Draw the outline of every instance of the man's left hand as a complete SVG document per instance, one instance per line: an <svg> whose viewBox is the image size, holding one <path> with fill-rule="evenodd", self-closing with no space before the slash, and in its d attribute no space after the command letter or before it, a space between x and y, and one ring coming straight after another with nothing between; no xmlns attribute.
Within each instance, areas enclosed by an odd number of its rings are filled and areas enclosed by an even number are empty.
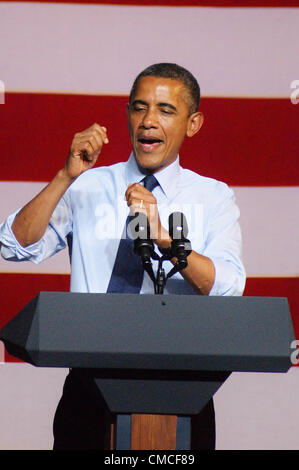
<svg viewBox="0 0 299 470"><path fill-rule="evenodd" d="M129 185L127 189L125 194L125 198L130 209L132 214L139 212L145 213L147 217L150 226L150 230L151 238L156 243L159 248L167 248L170 246L171 240L168 232L162 226L160 218L156 199L152 193L139 183L134 183Z"/></svg>

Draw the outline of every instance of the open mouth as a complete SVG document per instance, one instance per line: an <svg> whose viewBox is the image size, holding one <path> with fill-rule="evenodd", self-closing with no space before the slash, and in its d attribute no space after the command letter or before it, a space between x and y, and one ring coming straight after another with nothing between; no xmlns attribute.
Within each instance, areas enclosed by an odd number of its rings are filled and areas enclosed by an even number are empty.
<svg viewBox="0 0 299 470"><path fill-rule="evenodd" d="M143 151L149 152L157 148L163 142L161 139L154 137L140 137L139 136L138 141Z"/></svg>

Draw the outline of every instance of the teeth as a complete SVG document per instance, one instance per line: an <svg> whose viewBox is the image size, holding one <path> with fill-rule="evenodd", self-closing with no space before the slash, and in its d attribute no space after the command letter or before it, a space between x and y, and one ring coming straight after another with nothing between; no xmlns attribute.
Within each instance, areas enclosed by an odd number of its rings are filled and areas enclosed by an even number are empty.
<svg viewBox="0 0 299 470"><path fill-rule="evenodd" d="M143 138L139 139L140 142L146 144L150 144L158 142L160 142L160 140L158 139L148 139Z"/></svg>

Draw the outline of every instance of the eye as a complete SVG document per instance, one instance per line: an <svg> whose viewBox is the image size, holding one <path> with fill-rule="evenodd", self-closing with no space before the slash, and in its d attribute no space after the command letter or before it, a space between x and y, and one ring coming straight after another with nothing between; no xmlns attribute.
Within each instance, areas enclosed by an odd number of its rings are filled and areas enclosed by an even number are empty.
<svg viewBox="0 0 299 470"><path fill-rule="evenodd" d="M145 111L146 109L146 107L145 106L137 105L133 105L132 110L136 112Z"/></svg>
<svg viewBox="0 0 299 470"><path fill-rule="evenodd" d="M161 112L164 114L170 115L175 113L171 110L172 109L167 108L161 108Z"/></svg>

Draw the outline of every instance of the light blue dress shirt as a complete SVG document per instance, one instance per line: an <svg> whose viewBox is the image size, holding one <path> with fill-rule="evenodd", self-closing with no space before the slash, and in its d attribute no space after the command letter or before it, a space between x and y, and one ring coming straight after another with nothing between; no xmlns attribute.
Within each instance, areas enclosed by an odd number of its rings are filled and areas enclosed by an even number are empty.
<svg viewBox="0 0 299 470"><path fill-rule="evenodd" d="M9 216L0 227L1 254L6 260L17 261L29 260L38 263L71 245L70 255L71 265L71 292L93 292L106 293L120 240L129 210L124 195L129 183L140 182L144 177L137 166L133 153L128 160L111 166L91 169L79 176L62 197L52 216L48 227L41 240L25 248L18 243L11 229L11 225L17 211ZM210 295L242 295L245 284L245 272L241 259L241 234L239 224L239 210L236 204L233 191L224 183L211 178L201 176L180 166L178 157L175 162L155 174L160 185L152 191L157 201L162 225L168 229L168 218L171 213L177 211L183 212L186 217L189 231L188 235L193 250L211 259L214 264L216 276ZM195 294L194 290L182 277L180 273L176 273L167 283L164 293L179 294ZM141 293L154 293L153 283L145 272ZM163 264L167 274L173 266L169 260ZM153 260L153 267L156 272L157 262Z"/></svg>

